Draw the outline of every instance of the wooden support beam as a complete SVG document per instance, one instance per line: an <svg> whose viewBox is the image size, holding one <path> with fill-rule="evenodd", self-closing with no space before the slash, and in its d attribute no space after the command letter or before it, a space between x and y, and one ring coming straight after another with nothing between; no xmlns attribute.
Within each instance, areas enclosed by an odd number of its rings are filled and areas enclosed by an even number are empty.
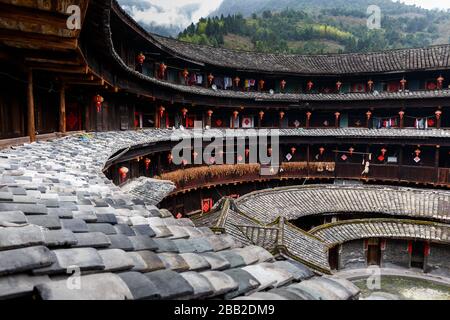
<svg viewBox="0 0 450 320"><path fill-rule="evenodd" d="M64 83L61 84L60 95L60 99L59 118L59 131L62 133L66 133L66 112L65 93L65 87Z"/></svg>
<svg viewBox="0 0 450 320"><path fill-rule="evenodd" d="M62 50L73 50L77 49L78 42L77 38L66 38L50 35L41 34L37 33L30 33L14 30L4 29L0 29L0 42L2 42L8 46L23 48L29 48L45 50L45 49Z"/></svg>
<svg viewBox="0 0 450 320"><path fill-rule="evenodd" d="M33 80L33 73L32 69L28 69L27 98L27 106L28 136L30 137L30 141L32 142L36 141L35 119L34 106Z"/></svg>

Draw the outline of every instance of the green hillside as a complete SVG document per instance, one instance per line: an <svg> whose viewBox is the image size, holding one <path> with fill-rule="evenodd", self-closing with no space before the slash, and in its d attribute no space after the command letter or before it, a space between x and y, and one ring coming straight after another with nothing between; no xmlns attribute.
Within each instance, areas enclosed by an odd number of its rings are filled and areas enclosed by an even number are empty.
<svg viewBox="0 0 450 320"><path fill-rule="evenodd" d="M309 7L304 11L291 9L264 11L260 13L254 13L246 17L241 14L230 14L226 16L203 18L198 23L190 26L179 35L179 39L190 42L226 48L264 52L311 54L343 52L364 52L398 48L417 47L450 42L450 14L445 12L431 11L382 0L391 3L388 10L382 11L381 30L371 30L367 28L367 13L360 4L367 0L356 0L338 8L325 9L319 5L315 8ZM322 4L323 0L315 0ZM284 0L279 3L290 1Z"/></svg>

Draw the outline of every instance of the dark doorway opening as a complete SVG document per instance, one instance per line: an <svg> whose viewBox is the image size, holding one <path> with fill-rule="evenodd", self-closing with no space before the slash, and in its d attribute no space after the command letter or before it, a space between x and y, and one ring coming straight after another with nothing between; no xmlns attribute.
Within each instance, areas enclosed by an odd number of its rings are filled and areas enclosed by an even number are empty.
<svg viewBox="0 0 450 320"><path fill-rule="evenodd" d="M381 265L381 245L379 239L370 239L368 240L367 251L367 262L368 266L375 265Z"/></svg>
<svg viewBox="0 0 450 320"><path fill-rule="evenodd" d="M411 267L416 268L422 269L424 268L425 260L425 243L422 241L414 241L410 244L412 245L411 256Z"/></svg>
<svg viewBox="0 0 450 320"><path fill-rule="evenodd" d="M339 270L339 245L329 249L329 263L331 270Z"/></svg>

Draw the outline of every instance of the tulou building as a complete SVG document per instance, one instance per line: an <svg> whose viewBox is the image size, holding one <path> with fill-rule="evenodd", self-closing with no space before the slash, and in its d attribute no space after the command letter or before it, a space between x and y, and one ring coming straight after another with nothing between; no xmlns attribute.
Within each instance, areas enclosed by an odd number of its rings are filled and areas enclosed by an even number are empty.
<svg viewBox="0 0 450 320"><path fill-rule="evenodd" d="M182 42L146 32L114 0L28 1L0 1L0 299L278 299L297 300L378 298L393 299L399 297L383 290L365 296L357 284L368 275L367 268L380 266L383 276L427 280L431 286L444 286L449 300L450 279L450 45L359 54L301 55L267 54L221 49ZM81 279L80 287L70 281L76 276Z"/></svg>

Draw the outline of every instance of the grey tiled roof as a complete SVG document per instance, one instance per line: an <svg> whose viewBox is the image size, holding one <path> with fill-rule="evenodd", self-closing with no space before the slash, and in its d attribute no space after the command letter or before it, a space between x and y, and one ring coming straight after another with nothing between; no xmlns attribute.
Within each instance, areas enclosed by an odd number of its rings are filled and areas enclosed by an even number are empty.
<svg viewBox="0 0 450 320"><path fill-rule="evenodd" d="M380 213L395 216L408 216L416 218L433 219L446 222L450 222L450 192L442 190L426 190L384 186L350 185L314 185L310 186L302 186L273 189L246 195L237 200L236 203L239 209L264 223L268 223L280 216L292 221L305 216L321 214L366 213L370 218L370 214Z"/></svg>
<svg viewBox="0 0 450 320"><path fill-rule="evenodd" d="M449 244L450 242L450 226L444 224L415 221L410 221L391 219L366 219L362 220L351 220L343 221L322 226L310 231L313 234L318 237L331 246L357 239L370 238L395 238L416 239L425 240Z"/></svg>
<svg viewBox="0 0 450 320"><path fill-rule="evenodd" d="M252 246L244 246L227 234L217 235L207 228L196 228L189 219L174 219L169 212L157 208L113 185L101 172L106 160L117 151L127 147L167 138L167 132L155 130L139 132L118 132L100 133L89 136L72 136L52 141L29 144L0 152L0 299L20 297L34 292L44 299L130 299L209 298L214 297L231 298L251 292L287 285L299 281L297 275L305 270L291 263L288 267L273 264L273 256L263 248ZM81 286L76 288L77 281L70 275L81 271ZM258 279L276 279L268 286Z"/></svg>
<svg viewBox="0 0 450 320"><path fill-rule="evenodd" d="M145 201L146 203L156 205L159 203L176 188L174 184L170 181L166 181L144 177L140 177L127 182L127 183L121 187L123 191L139 198Z"/></svg>
<svg viewBox="0 0 450 320"><path fill-rule="evenodd" d="M121 18L149 41L167 52L187 60L209 65L249 71L277 73L302 74L308 75L315 74L335 75L369 73L402 72L413 70L445 69L450 67L450 45L442 45L424 48L404 49L370 53L315 55L294 55L261 53L237 51L193 44L159 36L154 34L149 34L141 27L114 1L112 6Z"/></svg>

